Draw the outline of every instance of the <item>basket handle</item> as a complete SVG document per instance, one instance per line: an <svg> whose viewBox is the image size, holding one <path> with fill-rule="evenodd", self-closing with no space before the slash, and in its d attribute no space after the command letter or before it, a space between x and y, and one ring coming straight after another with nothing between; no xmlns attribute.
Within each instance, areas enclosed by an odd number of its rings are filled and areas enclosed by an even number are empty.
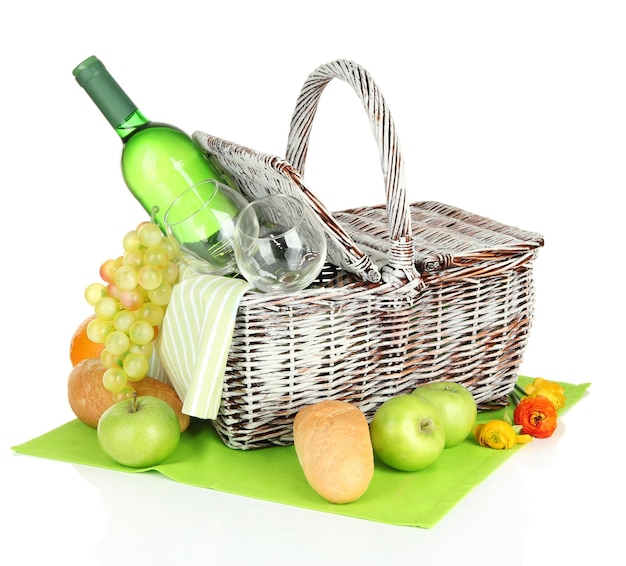
<svg viewBox="0 0 626 566"><path fill-rule="evenodd" d="M360 98L368 115L374 135L378 145L385 185L387 215L389 219L389 229L390 243L388 254L389 267L396 276L401 275L397 270L403 272L404 278L410 280L420 277L415 267L410 211L405 183L404 164L394 123L385 101L378 87L368 72L359 65L351 61L340 59L318 67L307 78L299 96L292 116L285 159L303 176L313 119L316 113L320 97L327 84L334 78L343 80L350 84Z"/></svg>

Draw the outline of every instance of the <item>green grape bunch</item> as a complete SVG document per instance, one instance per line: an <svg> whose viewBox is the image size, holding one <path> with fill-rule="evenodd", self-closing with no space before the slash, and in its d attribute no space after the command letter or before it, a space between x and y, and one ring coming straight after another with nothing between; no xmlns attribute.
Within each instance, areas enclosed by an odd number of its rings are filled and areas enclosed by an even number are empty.
<svg viewBox="0 0 626 566"><path fill-rule="evenodd" d="M87 326L87 335L89 339L104 346L100 359L106 370L103 376L103 386L112 393L114 402L130 398L135 390L133 383L140 381L147 375L155 341L175 284L178 280L179 270L175 261L176 249L153 221L143 221L134 229L126 233L122 241L123 255L114 259L108 259L101 264L99 272L102 282L88 284L84 294L87 303L93 307L95 317Z"/></svg>

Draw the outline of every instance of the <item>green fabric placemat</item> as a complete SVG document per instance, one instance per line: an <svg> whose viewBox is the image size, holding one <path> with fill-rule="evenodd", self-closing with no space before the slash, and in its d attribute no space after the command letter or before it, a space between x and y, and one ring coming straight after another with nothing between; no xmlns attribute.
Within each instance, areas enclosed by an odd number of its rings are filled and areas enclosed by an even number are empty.
<svg viewBox="0 0 626 566"><path fill-rule="evenodd" d="M171 457L161 464L150 468L134 469L118 465L102 452L98 444L96 431L79 421L75 420L11 449L19 453L132 473L155 470L175 481L195 486L331 513L396 525L431 528L468 493L507 459L521 449L532 449L533 443L543 441L537 438L528 445L506 450L495 450L479 446L471 436L460 445L446 450L434 464L419 472L407 473L394 470L376 461L374 476L366 493L357 501L342 505L329 503L312 490L302 472L293 446L275 447L244 451L230 449L219 438L211 425L205 421L195 420L181 437L178 448ZM570 408L583 397L590 384L573 385L561 382L568 401L561 413ZM503 410L479 413L479 422L502 417ZM520 377L520 384L526 383L529 378Z"/></svg>

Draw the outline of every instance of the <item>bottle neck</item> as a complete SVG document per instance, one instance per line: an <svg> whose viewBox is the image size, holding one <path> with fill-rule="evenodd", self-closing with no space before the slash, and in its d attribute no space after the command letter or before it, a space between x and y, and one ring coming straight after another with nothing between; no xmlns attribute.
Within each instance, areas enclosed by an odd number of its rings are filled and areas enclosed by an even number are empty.
<svg viewBox="0 0 626 566"><path fill-rule="evenodd" d="M84 89L123 141L138 128L149 122L110 74L100 60L95 57L91 56L76 67L73 72L76 80Z"/></svg>
<svg viewBox="0 0 626 566"><path fill-rule="evenodd" d="M139 129L143 128L149 122L139 110L136 110L125 120L120 124L114 127L115 130L122 140L124 141L132 134Z"/></svg>

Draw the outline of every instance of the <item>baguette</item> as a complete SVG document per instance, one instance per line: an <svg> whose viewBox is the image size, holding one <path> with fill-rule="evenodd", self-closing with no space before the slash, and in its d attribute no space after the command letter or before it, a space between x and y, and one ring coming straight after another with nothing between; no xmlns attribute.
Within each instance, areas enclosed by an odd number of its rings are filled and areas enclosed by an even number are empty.
<svg viewBox="0 0 626 566"><path fill-rule="evenodd" d="M374 474L374 458L367 420L363 412L356 407L346 402L335 400L326 400L305 407L298 412L294 420L294 444L297 456L308 484L321 496L332 503L342 504L356 501L367 489Z"/></svg>

